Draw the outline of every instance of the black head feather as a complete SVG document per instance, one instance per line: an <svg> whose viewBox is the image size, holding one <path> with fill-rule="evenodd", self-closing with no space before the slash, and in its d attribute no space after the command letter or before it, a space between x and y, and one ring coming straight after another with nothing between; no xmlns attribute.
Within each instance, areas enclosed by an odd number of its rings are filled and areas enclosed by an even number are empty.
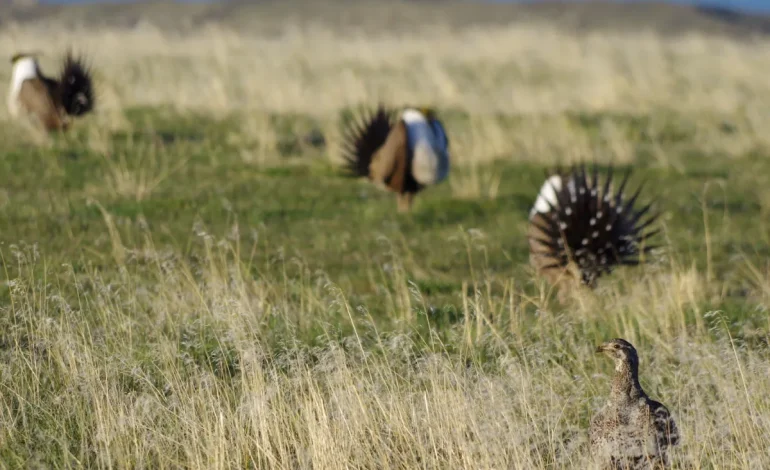
<svg viewBox="0 0 770 470"><path fill-rule="evenodd" d="M642 263L642 255L655 248L647 243L658 231L646 231L657 219L658 213L649 214L651 203L637 210L635 206L641 187L627 201L624 192L631 171L626 173L616 193L611 193L613 173L611 167L602 185L596 165L587 175L585 165L579 165L566 174L561 173L562 184L560 188L554 188L556 195L556 204L551 204L548 211L537 226L545 235L533 240L540 246L537 255L551 259L550 267L566 267L573 260L580 272L581 283L592 286L599 277L610 272L618 265L636 265Z"/></svg>
<svg viewBox="0 0 770 470"><path fill-rule="evenodd" d="M59 78L59 92L62 105L68 115L75 116L80 116L89 112L94 108L95 100L91 70L82 57L77 57L73 56L72 52L68 50Z"/></svg>
<svg viewBox="0 0 770 470"><path fill-rule="evenodd" d="M345 161L345 167L351 175L356 177L369 176L369 167L374 154L383 144L387 138L394 124L394 111L380 104L374 112L363 112L358 116L354 116L343 130L343 157Z"/></svg>

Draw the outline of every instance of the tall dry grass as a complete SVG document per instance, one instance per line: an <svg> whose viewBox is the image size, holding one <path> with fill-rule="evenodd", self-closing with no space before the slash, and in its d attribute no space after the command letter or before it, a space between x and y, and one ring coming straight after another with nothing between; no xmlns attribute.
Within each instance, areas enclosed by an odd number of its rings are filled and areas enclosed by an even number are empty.
<svg viewBox="0 0 770 470"><path fill-rule="evenodd" d="M679 468L762 468L770 464L768 433L770 429L770 356L767 349L731 338L726 317L717 311L703 311L701 306L721 288L690 268L652 269L624 290L618 282L605 282L600 293L582 295L565 312L514 287L489 289L482 264L461 299L463 319L449 332L419 335L409 327L379 332L337 286L328 281L302 284L299 279L253 279L232 255L238 247L200 232L207 255L193 263L170 252L154 250L149 237L143 247L114 256L124 274L108 282L97 273L76 275L68 265L53 269L45 281L31 274L42 262L32 248L14 247L2 255L28 273L10 281L11 303L3 307L4 343L1 364L0 454L7 467L186 468L594 468L587 446L587 423L607 395L613 366L593 353L596 341L611 334L625 337L637 345L642 359L641 381L648 392L671 408L684 437L673 458ZM309 317L331 328L310 347L275 325L288 324L300 332ZM414 306L425 302L418 289L403 282L384 296L406 295ZM354 326L349 336L336 338L332 321ZM75 286L77 301L64 292ZM754 338L766 341L766 329Z"/></svg>
<svg viewBox="0 0 770 470"><path fill-rule="evenodd" d="M343 108L381 100L394 104L431 104L445 111L460 110L469 114L470 122L449 129L454 137L456 160L460 165L497 158L539 161L572 161L606 153L605 158L626 162L635 158L624 128L610 118L613 113L651 116L643 131L652 144L661 139L683 114L698 117L690 124L705 148L738 156L758 143L766 145L770 88L764 79L770 71L767 40L744 42L695 34L674 38L639 32L617 33L564 33L546 24L509 27L469 27L453 30L431 23L418 31L376 36L335 32L322 26L294 27L288 22L281 35L247 35L211 25L193 35L162 31L145 22L132 30L66 31L52 24L21 28L9 26L0 31L0 55L9 56L20 50L44 50L43 70L56 70L58 56L69 44L86 53L98 70L101 126L126 127L122 112L126 107L169 105L181 110L201 110L216 116L245 112L242 133L254 137L264 147L276 138L263 117L268 113L304 113L318 118L335 146L338 111ZM600 122L598 139L591 141L563 115L567 113L605 113L611 116ZM728 118L735 131L728 135L716 131ZM654 157L665 166L677 157L658 152ZM520 117L513 125L500 123L497 114ZM7 79L11 70L4 68L0 78ZM263 148L258 155L271 151Z"/></svg>
<svg viewBox="0 0 770 470"><path fill-rule="evenodd" d="M332 113L345 106L380 98L401 103L427 103L464 109L475 115L493 113L553 114L571 110L635 111L671 107L684 110L732 112L752 103L757 111L767 104L769 88L760 78L770 71L766 41L740 42L724 38L694 35L672 38L636 32L620 33L566 33L544 24L510 27L470 27L453 32L432 24L418 32L377 36L334 32L321 26L302 29L287 26L280 36L247 35L211 26L193 35L164 32L146 24L129 31L63 31L51 25L16 30L5 28L0 39L0 53L8 55L21 50L44 50L43 65L49 64L69 44L87 53L101 73L105 107L170 104L184 108L229 111L242 108L280 112Z"/></svg>

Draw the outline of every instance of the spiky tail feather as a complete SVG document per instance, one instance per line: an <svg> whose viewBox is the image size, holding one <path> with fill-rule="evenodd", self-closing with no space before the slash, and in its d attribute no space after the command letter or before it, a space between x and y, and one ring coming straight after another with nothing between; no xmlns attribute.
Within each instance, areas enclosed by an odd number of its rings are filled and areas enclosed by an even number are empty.
<svg viewBox="0 0 770 470"><path fill-rule="evenodd" d="M59 78L59 91L62 105L67 114L71 116L80 116L89 112L94 108L95 100L91 70L82 57L74 57L71 51L68 51Z"/></svg>
<svg viewBox="0 0 770 470"><path fill-rule="evenodd" d="M370 164L375 153L384 143L393 126L394 116L394 111L380 104L374 112L362 112L359 116L355 116L343 130L343 136L344 142L342 148L345 168L349 175L356 177L368 177Z"/></svg>
<svg viewBox="0 0 770 470"><path fill-rule="evenodd" d="M627 200L624 193L630 174L630 169L625 175L616 192L612 193L613 174L611 167L602 186L595 164L591 176L587 175L585 165L572 168L569 174L561 176L561 184L555 184L549 179L543 187L539 200L545 201L545 211L542 203L532 212L531 223L541 231L542 236L530 238L536 247L532 255L545 257L548 261L541 269L566 268L572 260L579 270L582 284L592 285L601 275L610 273L616 265L638 265L642 260L642 255L657 247L647 243L659 230L646 231L661 214L649 214L652 202L638 210L634 208L643 185ZM541 217L533 217L539 213Z"/></svg>

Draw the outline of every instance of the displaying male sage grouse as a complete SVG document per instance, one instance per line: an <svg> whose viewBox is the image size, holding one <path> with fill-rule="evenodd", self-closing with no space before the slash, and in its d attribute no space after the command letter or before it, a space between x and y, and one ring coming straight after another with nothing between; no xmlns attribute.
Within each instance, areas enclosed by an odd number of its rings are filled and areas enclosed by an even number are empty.
<svg viewBox="0 0 770 470"><path fill-rule="evenodd" d="M613 175L611 167L602 185L595 165L589 177L584 164L565 173L558 172L548 178L542 187L529 216L529 227L528 232L531 263L541 275L554 285L562 281L574 284L579 278L579 283L594 288L598 277L611 272L617 265L636 265L643 261L642 256L656 247L647 243L659 230L647 231L660 214L649 214L651 203L638 210L634 207L641 190L641 185L631 197L626 199L624 192L630 173L629 169L616 191L612 193Z"/></svg>
<svg viewBox="0 0 770 470"><path fill-rule="evenodd" d="M381 105L372 113L365 113L344 129L344 138L343 155L346 167L352 176L368 178L377 185L397 194L399 211L403 212L411 210L414 195L427 186L438 184L447 177L449 170L449 142L443 126L431 109L406 108L397 116L396 112Z"/></svg>
<svg viewBox="0 0 770 470"><path fill-rule="evenodd" d="M668 451L670 447L678 444L680 439L676 425L667 408L660 403L650 399L643 390L638 381L638 371L639 361L636 350L630 343L622 339L614 339L597 347L597 353L603 353L615 361L615 373L608 403L592 418L589 436L592 455L606 468L617 469L660 469L668 467Z"/></svg>
<svg viewBox="0 0 770 470"><path fill-rule="evenodd" d="M13 68L8 99L8 106L12 116L17 117L24 115L30 116L48 131L67 130L73 117L83 116L94 108L94 94L91 71L81 58L76 58L69 51L65 57L61 70L57 78L49 78L42 74L35 54L19 53L13 56L11 61Z"/></svg>

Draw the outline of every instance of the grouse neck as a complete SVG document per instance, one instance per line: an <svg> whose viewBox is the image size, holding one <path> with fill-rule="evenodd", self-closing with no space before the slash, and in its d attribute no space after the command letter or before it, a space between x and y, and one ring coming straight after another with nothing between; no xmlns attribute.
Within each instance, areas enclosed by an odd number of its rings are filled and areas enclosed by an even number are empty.
<svg viewBox="0 0 770 470"><path fill-rule="evenodd" d="M615 375L613 376L611 395L614 398L619 398L627 400L633 400L645 396L644 392L641 387L638 380L638 361L624 359L616 361Z"/></svg>

